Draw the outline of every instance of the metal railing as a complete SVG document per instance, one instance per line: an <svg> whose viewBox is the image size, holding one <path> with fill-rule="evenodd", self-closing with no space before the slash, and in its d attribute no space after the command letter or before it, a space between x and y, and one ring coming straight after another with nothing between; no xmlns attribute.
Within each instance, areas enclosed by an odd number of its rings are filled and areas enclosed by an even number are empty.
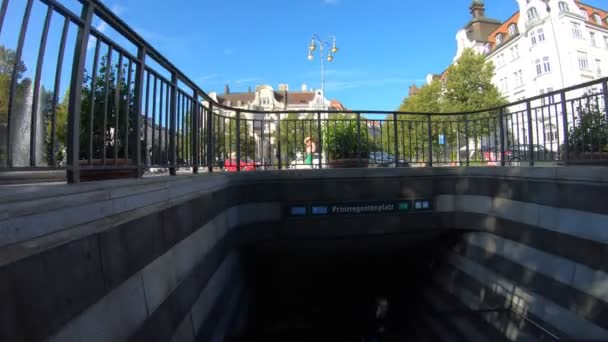
<svg viewBox="0 0 608 342"><path fill-rule="evenodd" d="M382 111L265 111L253 108L234 108L218 103L98 0L73 0L69 6L58 0L3 0L0 6L0 46L3 58L0 67L0 171L65 170L68 182L119 177L138 177L150 170L167 170L172 174L185 167L195 173L201 169L235 171L340 167L497 166L546 165L608 162L608 126L605 119L608 102L608 77L495 108L461 113L414 113ZM303 141L310 137L315 148ZM23 54L31 49L37 53Z"/></svg>

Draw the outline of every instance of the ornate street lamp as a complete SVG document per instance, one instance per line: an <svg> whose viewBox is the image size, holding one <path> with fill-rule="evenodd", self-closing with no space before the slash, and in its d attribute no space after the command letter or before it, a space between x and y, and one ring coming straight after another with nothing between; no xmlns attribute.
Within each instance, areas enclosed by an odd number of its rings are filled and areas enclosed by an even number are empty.
<svg viewBox="0 0 608 342"><path fill-rule="evenodd" d="M309 61L314 61L314 53L317 49L317 44L319 48L320 59L321 65L321 85L322 95L325 99L324 85L325 87L324 70L324 61L326 58L327 62L331 62L334 60L334 56L339 50L336 44L336 38L332 36L331 39L331 44L327 41L320 38L317 34L313 34L310 44L308 48L308 55L307 57ZM327 47L327 55L324 54Z"/></svg>

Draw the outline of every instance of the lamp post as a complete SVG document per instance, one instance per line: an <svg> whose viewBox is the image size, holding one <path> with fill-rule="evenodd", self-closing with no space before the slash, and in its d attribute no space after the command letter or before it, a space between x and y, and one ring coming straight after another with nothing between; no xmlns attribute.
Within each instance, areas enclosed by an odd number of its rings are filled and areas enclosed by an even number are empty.
<svg viewBox="0 0 608 342"><path fill-rule="evenodd" d="M561 88L563 89L565 86L563 71L561 61L559 45L557 39L554 24L552 19L551 10L552 10L549 4L551 0L542 0L545 4L547 13L548 13L552 31L552 36L553 34L554 41L556 48L557 55L559 68L561 80Z"/></svg>
<svg viewBox="0 0 608 342"><path fill-rule="evenodd" d="M325 94L324 89L325 85L324 72L324 62L325 58L328 62L333 62L334 56L338 51L336 44L336 38L333 36L331 36L331 43L327 41L320 38L317 34L313 34L310 44L308 48L308 60L313 62L314 58L314 52L317 51L317 46L319 49L321 68L321 87L323 99L325 99ZM327 55L325 55L325 51L326 47L328 50Z"/></svg>

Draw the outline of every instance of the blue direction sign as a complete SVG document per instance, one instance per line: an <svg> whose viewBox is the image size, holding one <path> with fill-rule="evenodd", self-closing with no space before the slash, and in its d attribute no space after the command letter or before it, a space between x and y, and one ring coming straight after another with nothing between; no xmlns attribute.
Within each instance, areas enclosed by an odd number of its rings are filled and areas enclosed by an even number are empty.
<svg viewBox="0 0 608 342"><path fill-rule="evenodd" d="M324 204L300 204L288 206L286 212L289 217L304 217L311 216L315 217L328 216L344 216L373 215L389 213L396 213L401 214L413 211L432 210L432 201L429 199L417 199L415 200L403 200L385 201L363 202L351 202Z"/></svg>

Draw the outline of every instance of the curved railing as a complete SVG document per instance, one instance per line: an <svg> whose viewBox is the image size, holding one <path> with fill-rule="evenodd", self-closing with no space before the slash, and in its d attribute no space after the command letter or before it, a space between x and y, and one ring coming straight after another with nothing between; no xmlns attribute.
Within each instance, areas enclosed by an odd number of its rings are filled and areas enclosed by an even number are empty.
<svg viewBox="0 0 608 342"><path fill-rule="evenodd" d="M606 121L608 102L608 79L604 78L495 108L459 113L418 113L383 111L265 111L260 108L235 108L219 104L103 4L96 0L78 0L67 7L57 0L4 0L0 8L0 47L6 56L0 71L0 171L33 171L66 170L68 182L119 177L137 177L147 173L166 171L173 174L184 168L196 173L199 169L237 171L339 167L478 166L549 165L573 163L601 163L608 160L608 137ZM314 150L303 143L309 136L314 142Z"/></svg>

